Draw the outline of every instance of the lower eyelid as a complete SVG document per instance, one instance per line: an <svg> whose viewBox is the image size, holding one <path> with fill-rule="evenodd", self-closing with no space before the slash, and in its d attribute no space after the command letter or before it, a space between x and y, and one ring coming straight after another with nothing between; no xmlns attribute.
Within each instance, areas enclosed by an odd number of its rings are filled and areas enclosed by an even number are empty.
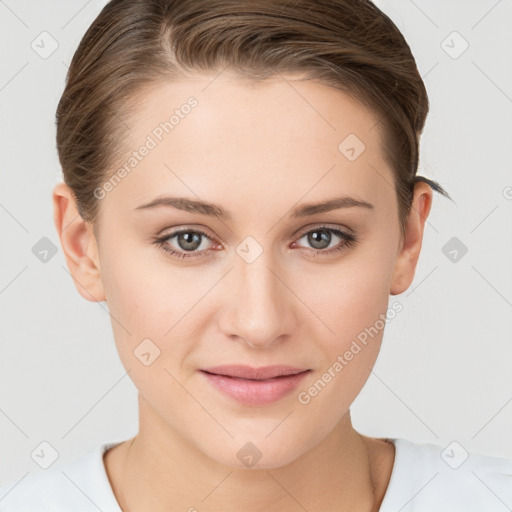
<svg viewBox="0 0 512 512"><path fill-rule="evenodd" d="M358 240L356 236L349 232L346 232L336 228L321 227L315 228L304 233L296 239L298 241L312 232L319 231L327 231L335 235L335 236L341 240L333 246L328 248L321 249L307 248L301 246L300 249L305 249L313 252L318 255L324 254L326 255L344 249L349 248L355 244Z"/></svg>
<svg viewBox="0 0 512 512"><path fill-rule="evenodd" d="M199 235L202 237L201 244L205 238L207 240L213 245L215 245L214 239L207 234L201 231L195 230L181 230L164 237L164 241L168 241L172 239L176 239L180 234L185 233L194 233ZM203 253L211 249L211 248L205 249L192 251L188 252L189 254L198 254ZM183 252L187 253L187 251L178 248L178 249L171 246L175 251L179 252Z"/></svg>
<svg viewBox="0 0 512 512"><path fill-rule="evenodd" d="M156 244L161 246L163 250L179 257L199 257L204 256L213 249L211 248L192 251L185 251L181 249L173 247L168 241L176 237L181 233L187 233L192 232L200 235L208 240L215 246L222 245L215 242L215 240L206 233L199 230L189 229L191 230L180 230L155 240ZM337 228L333 228L325 226L320 226L302 233L300 236L296 237L294 243L310 233L323 230L331 233L342 240L332 248L318 249L303 247L299 248L315 252L317 254L325 253L326 254L349 246L357 242L356 236L349 232L345 232ZM166 244L170 246L166 248Z"/></svg>

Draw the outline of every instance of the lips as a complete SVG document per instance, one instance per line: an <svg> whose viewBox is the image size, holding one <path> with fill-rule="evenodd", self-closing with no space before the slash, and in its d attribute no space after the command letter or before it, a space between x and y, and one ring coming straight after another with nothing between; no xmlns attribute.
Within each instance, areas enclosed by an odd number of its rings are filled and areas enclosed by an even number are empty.
<svg viewBox="0 0 512 512"><path fill-rule="evenodd" d="M279 401L292 392L311 370L288 366L279 365L256 368L242 365L215 366L200 371L210 385L223 395L235 400L245 406L264 406Z"/></svg>
<svg viewBox="0 0 512 512"><path fill-rule="evenodd" d="M258 380L270 379L272 378L297 374L309 370L306 368L300 368L284 365L277 365L255 368L244 365L222 365L224 366L219 366L207 368L202 371L212 374L245 379Z"/></svg>

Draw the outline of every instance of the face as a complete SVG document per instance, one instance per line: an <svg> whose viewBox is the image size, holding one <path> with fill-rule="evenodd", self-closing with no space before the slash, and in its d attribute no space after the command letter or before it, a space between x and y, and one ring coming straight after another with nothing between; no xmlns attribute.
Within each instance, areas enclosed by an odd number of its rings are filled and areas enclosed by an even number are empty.
<svg viewBox="0 0 512 512"><path fill-rule="evenodd" d="M261 451L260 467L277 467L289 463L322 441L349 413L349 408L365 383L378 356L390 293L396 284L402 245L392 171L384 160L377 117L347 95L319 83L299 81L293 77L270 79L255 85L224 74L162 84L145 90L126 136L126 158L111 173L128 163L116 182L99 190L100 213L97 237L97 262L102 290L110 312L116 345L122 362L139 391L141 421L149 429L184 439L192 448L225 465L244 468L240 449ZM245 365L256 368L284 364L305 371L297 378L276 378L268 382L209 377L201 370L223 365ZM189 211L171 206L141 207L163 197L182 198L211 205ZM332 209L304 207L346 197ZM173 126L164 124L174 112Z"/></svg>

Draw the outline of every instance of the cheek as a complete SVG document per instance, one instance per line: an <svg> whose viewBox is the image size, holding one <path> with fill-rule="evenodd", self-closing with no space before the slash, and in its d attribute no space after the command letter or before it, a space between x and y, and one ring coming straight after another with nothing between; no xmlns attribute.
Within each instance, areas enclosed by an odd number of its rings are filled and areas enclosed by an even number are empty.
<svg viewBox="0 0 512 512"><path fill-rule="evenodd" d="M386 312L389 300L390 284L394 261L392 252L385 242L376 240L369 243L359 251L354 251L333 266L317 265L317 269L303 272L303 276L310 276L301 280L301 291L298 293L309 307L329 328L328 335L317 338L336 340L335 345L345 342L366 328L374 324L381 314Z"/></svg>
<svg viewBox="0 0 512 512"><path fill-rule="evenodd" d="M107 242L104 247L104 256L101 263L103 279L110 313L124 323L127 330L143 333L145 329L157 330L161 336L163 327L159 322L168 326L172 319L165 316L172 311L172 305L180 304L180 299L187 291L187 284L182 273L170 265L165 266L164 257L159 254L160 249L148 242L132 241L127 237L120 237L123 241L118 240L115 244Z"/></svg>
<svg viewBox="0 0 512 512"><path fill-rule="evenodd" d="M102 262L102 273L116 346L121 360L126 369L134 369L130 375L136 382L138 373L142 370L147 374L149 368L141 368L143 361L141 354L148 354L150 359L155 358L151 365L151 371L162 371L162 365L172 370L177 367L191 349L190 343L186 341L195 339L193 329L201 323L198 315L203 311L199 302L215 284L219 277L206 270L199 278L193 267L183 268L166 262L165 255L160 255L157 247L144 247L127 244L114 244L110 247L105 246L105 258Z"/></svg>
<svg viewBox="0 0 512 512"><path fill-rule="evenodd" d="M101 262L101 270L113 332L119 354L125 366L129 368L140 362L134 359L133 351L145 339L155 340L155 344L160 345L158 341L171 326L172 319L163 312L173 293L168 287L165 294L161 273L155 265L148 264L147 256L143 257L135 251L142 251L128 243L118 241L114 244L109 241L104 246L104 256Z"/></svg>
<svg viewBox="0 0 512 512"><path fill-rule="evenodd" d="M317 274L315 280L309 280L303 291L315 283L317 293L310 293L307 300L312 310L317 312L322 322L315 319L309 325L321 325L312 335L318 352L322 354L322 364L314 378L301 388L298 399L311 421L320 416L326 418L326 430L330 420L335 421L345 413L359 394L371 373L379 353L386 323L386 315L389 299L389 274L392 258L376 258L373 251L369 251L365 254L360 253L357 258L340 265L336 272L324 273L323 278ZM318 287L319 282L329 283L322 288Z"/></svg>
<svg viewBox="0 0 512 512"><path fill-rule="evenodd" d="M315 331L310 334L315 340L317 351L322 354L322 363L317 380L307 384L312 385L311 394L305 389L304 401L311 405L307 410L316 414L327 414L327 408L333 408L330 413L336 417L343 414L357 396L367 380L378 356L386 323L386 315L389 304L389 291L390 277L393 267L393 252L383 236L381 240L374 239L362 249L353 253L335 266L322 268L304 282L302 290L304 301L320 318L307 323Z"/></svg>

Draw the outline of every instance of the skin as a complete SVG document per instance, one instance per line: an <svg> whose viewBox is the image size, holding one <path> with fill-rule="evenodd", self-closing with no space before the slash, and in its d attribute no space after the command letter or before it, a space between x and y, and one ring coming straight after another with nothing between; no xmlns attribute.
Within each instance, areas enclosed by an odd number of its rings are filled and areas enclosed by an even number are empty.
<svg viewBox="0 0 512 512"><path fill-rule="evenodd" d="M119 356L139 392L139 433L104 454L105 469L122 510L182 511L377 511L386 491L394 462L394 447L383 439L366 437L353 428L349 409L370 375L380 349L383 329L306 405L299 403L297 393L308 389L389 306L389 296L403 293L413 281L433 192L425 182L416 184L405 236L401 238L392 170L385 161L377 118L361 104L338 90L288 74L253 84L224 72L221 76L195 75L178 82L157 84L141 94L140 108L131 118L124 141L128 155L143 144L148 134L192 95L199 103L101 202L99 222L95 229L79 216L71 190L61 182L53 189L54 217L66 260L79 294L90 301L107 301ZM276 402L262 406L245 406L216 391L197 369L237 363L256 367L283 363L311 370L296 390ZM206 230L212 241L204 237L197 251L206 251L204 257L174 258L151 241L164 228L166 235L183 228ZM136 207L164 194L212 202L231 212L230 221L170 208L134 211ZM332 254L314 254L315 247L305 234L325 225L358 234L358 243ZM318 202L345 194L372 203L374 208L345 208L294 219L289 211L300 204ZM357 160L349 161L338 149L339 143L352 132L367 146ZM255 239L264 252L250 264L238 255L236 248L248 235ZM132 352L147 337L160 349L160 355L147 367ZM263 454L256 466L247 469L236 455L248 440ZM187 252L176 238L167 241L176 251ZM329 249L345 242L332 233Z"/></svg>

